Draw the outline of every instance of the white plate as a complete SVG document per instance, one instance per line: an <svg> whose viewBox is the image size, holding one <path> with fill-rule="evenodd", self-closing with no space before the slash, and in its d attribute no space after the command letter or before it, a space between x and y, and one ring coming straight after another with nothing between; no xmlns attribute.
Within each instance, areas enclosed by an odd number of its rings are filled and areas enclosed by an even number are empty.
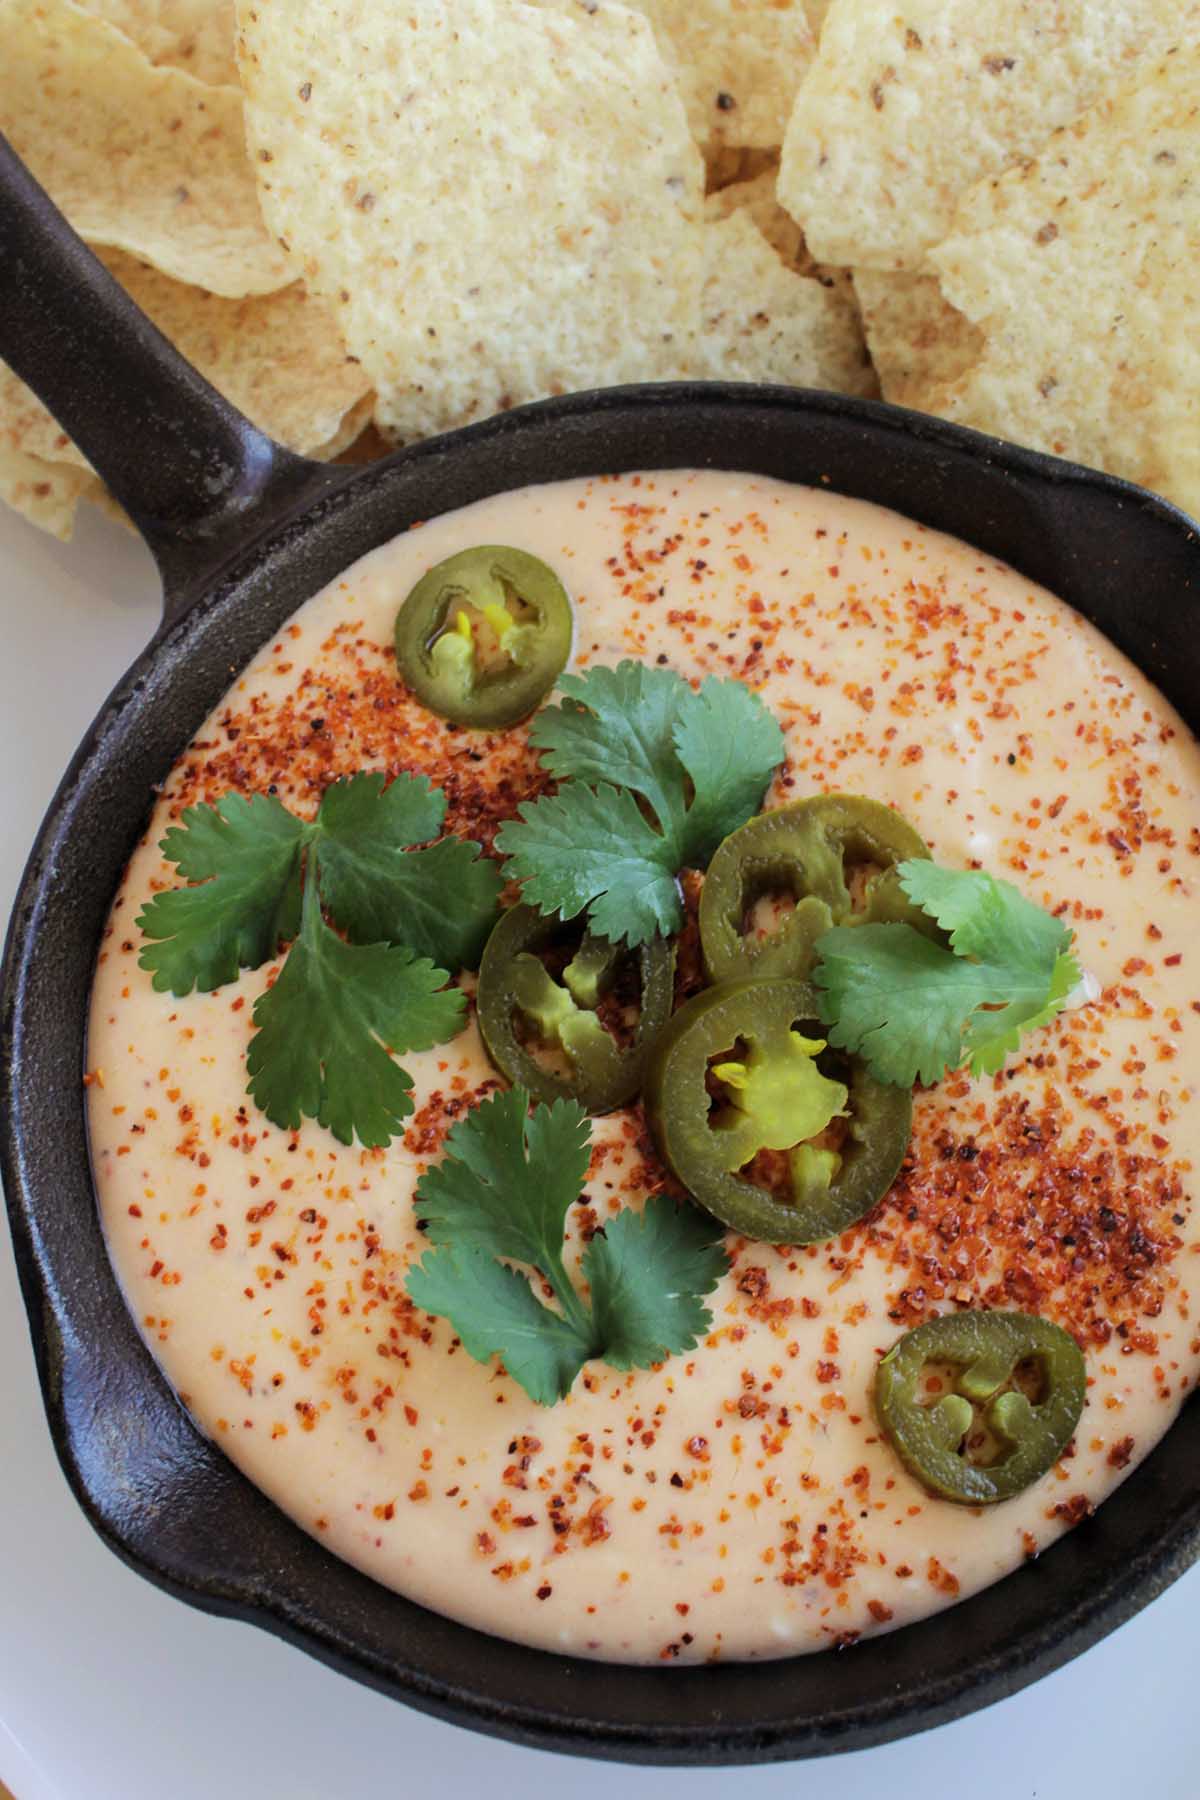
<svg viewBox="0 0 1200 1800"><path fill-rule="evenodd" d="M532 1785L559 1780L575 1800L610 1800L615 1783L626 1800L700 1800L734 1793L747 1800L820 1793L822 1800L870 1800L903 1792L984 1800L1195 1800L1200 1791L1200 1721L1195 1678L1200 1644L1200 1568L1091 1653L1012 1700L926 1736L817 1765L714 1772L632 1770L541 1755L435 1722L366 1690L252 1628L206 1617L159 1592L124 1567L93 1535L58 1470L45 1427L8 1237L0 1232L0 1774L20 1800L352 1800L380 1790L392 1800L414 1800L430 1782L439 1796L524 1796ZM158 583L142 547L86 509L77 541L61 547L0 509L0 910L6 918L23 860L62 770L108 690L153 631Z"/></svg>

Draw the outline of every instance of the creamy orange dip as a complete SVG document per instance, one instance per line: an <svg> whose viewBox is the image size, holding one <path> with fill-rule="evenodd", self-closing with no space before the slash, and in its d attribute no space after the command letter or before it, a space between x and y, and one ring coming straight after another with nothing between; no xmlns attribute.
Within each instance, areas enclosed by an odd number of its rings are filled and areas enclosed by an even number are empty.
<svg viewBox="0 0 1200 1800"><path fill-rule="evenodd" d="M144 1338L199 1427L308 1532L379 1581L485 1631L573 1654L657 1662L782 1656L897 1627L971 1593L1035 1554L1104 1499L1170 1425L1200 1363L1190 1292L1200 1240L1190 1198L1200 1127L1191 1084L1200 1059L1200 953L1194 940L1200 848L1200 755L1166 701L1090 626L1044 591L977 551L871 505L757 478L684 472L554 484L499 496L416 529L367 557L304 607L237 681L172 772L113 909L97 972L91 1017L89 1099L96 1187L113 1262ZM390 643L397 605L430 564L480 541L523 546L559 570L577 606L575 667L635 657L750 682L785 726L789 756L769 803L826 789L865 793L901 808L947 865L981 865L1068 919L1100 995L1030 1037L997 1079L951 1078L917 1097L910 1160L886 1200L839 1241L797 1252L733 1238L708 1337L693 1353L629 1376L592 1362L559 1406L539 1409L495 1365L479 1365L404 1296L405 1270L426 1248L413 1223L413 1186L451 1126L494 1079L473 1024L442 1049L405 1057L417 1108L405 1136L383 1152L344 1147L318 1125L281 1133L245 1097L251 1008L279 963L208 996L157 995L138 965L137 911L152 892L177 880L156 844L186 803L269 789L309 817L331 777L370 768L425 771L449 796L449 828L486 840L540 780L522 728L492 738L443 726L400 686ZM935 1501L903 1469L875 1424L868 1395L879 1355L923 1318L964 1305L1034 1310L1073 1330L1087 1354L1089 1395L1073 1447L1033 1489L990 1510ZM573 1208L568 1265L606 1213L654 1192L661 1176L638 1109L596 1121L586 1204Z"/></svg>

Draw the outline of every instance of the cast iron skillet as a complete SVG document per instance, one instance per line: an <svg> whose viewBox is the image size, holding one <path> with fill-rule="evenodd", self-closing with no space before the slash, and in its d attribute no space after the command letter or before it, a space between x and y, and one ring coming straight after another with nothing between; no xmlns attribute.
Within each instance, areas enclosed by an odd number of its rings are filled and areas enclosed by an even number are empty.
<svg viewBox="0 0 1200 1800"><path fill-rule="evenodd" d="M111 899L161 780L232 678L298 605L355 559L416 521L528 482L639 468L713 465L815 484L882 503L1003 557L1085 613L1158 684L1195 729L1200 723L1200 544L1195 526L1167 504L1123 483L895 408L819 393L715 384L606 390L524 408L357 470L319 466L280 450L227 405L149 325L70 231L0 139L0 352L36 389L98 467L147 540L164 578L164 623L89 730L54 799L15 902L0 996L0 1046L6 1089L0 1162L50 1430L67 1477L95 1529L135 1570L196 1606L258 1624L372 1686L450 1720L535 1746L617 1759L672 1764L764 1761L866 1747L951 1719L1016 1690L1077 1654L1153 1598L1200 1553L1200 1409L1193 1407L1103 1509L1035 1562L940 1617L844 1651L767 1664L657 1670L575 1661L497 1641L407 1603L336 1559L282 1515L195 1430L138 1338L107 1263L92 1192L80 1075L92 964Z"/></svg>

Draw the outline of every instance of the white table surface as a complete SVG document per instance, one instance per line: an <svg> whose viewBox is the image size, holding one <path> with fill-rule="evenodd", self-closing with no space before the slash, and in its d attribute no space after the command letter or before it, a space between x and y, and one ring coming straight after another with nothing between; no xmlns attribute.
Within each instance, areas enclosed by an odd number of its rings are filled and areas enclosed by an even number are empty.
<svg viewBox="0 0 1200 1800"><path fill-rule="evenodd" d="M252 1627L205 1617L128 1572L96 1538L68 1492L47 1436L7 1233L0 1231L0 1777L21 1800L350 1800L377 1790L411 1800L430 1782L449 1800L480 1793L496 1800L557 1779L579 1800L619 1793L626 1799L737 1793L741 1800L810 1793L837 1800L910 1792L933 1796L962 1792L974 1800L1196 1800L1200 1795L1199 1568L1089 1654L1027 1691L966 1720L891 1746L811 1764L700 1772L620 1768L525 1751L424 1717L354 1684ZM74 746L112 684L153 632L158 586L147 554L133 539L89 512L73 545L59 546L0 509L0 917L5 917L36 826Z"/></svg>

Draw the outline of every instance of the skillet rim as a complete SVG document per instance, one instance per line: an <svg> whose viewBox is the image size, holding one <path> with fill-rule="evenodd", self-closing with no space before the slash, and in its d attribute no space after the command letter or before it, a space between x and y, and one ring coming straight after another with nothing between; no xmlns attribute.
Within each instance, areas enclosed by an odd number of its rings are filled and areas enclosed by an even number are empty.
<svg viewBox="0 0 1200 1800"><path fill-rule="evenodd" d="M357 1678L446 1718L544 1748L660 1763L764 1761L866 1747L948 1720L1014 1691L1086 1648L1159 1592L1200 1553L1200 1496L1167 1512L1162 1533L1133 1565L1123 1586L1097 1584L1032 1653L1027 1638L927 1686L920 1696L899 1692L889 1704L828 1710L816 1720L750 1724L662 1720L644 1727L592 1721L539 1705L520 1706L389 1666L267 1594L211 1576L181 1578L178 1563L153 1558L112 1527L103 1503L92 1491L76 1450L78 1425L63 1394L71 1346L71 1297L57 1290L27 1183L26 1152L17 1132L18 1105L4 1110L0 1160L44 1400L55 1446L76 1497L96 1529L127 1564L198 1607L256 1622ZM429 442L334 480L323 465L313 465L316 506L297 504L283 520L271 519L218 570L197 573L169 603L164 625L118 685L78 749L47 814L15 901L0 990L0 1066L15 1095L22 1082L23 996L47 888L53 889L56 849L89 769L134 707L155 704L154 674L187 655L202 623L237 602L239 588L273 559L287 561L301 540L408 477L471 453L517 444L527 435L634 411L648 422L694 408L843 421L972 461L999 484L1015 479L1046 487L1051 495L1099 495L1127 520L1154 521L1182 538L1194 563L1185 586L1200 597L1200 537L1191 521L1167 503L1122 481L883 403L801 391L716 384L672 384L648 389L614 389L543 402ZM637 1671L670 1683L673 1694L706 1670ZM757 1674L809 1660L791 1658L787 1664L726 1665L716 1676L751 1667ZM636 1665L575 1663L581 1685L596 1668L636 1670ZM147 1350L135 1339L149 1375L166 1388ZM747 459L708 457L708 466L745 467ZM914 1625L873 1645L909 1639L924 1628ZM565 1659L527 1650L523 1655L563 1666ZM331 1563L338 1561L305 1536L304 1543ZM940 1620L962 1615L976 1601L965 1601ZM498 1642L454 1626L486 1646ZM487 492L523 484L515 480L492 485ZM372 546L359 543L349 561Z"/></svg>

